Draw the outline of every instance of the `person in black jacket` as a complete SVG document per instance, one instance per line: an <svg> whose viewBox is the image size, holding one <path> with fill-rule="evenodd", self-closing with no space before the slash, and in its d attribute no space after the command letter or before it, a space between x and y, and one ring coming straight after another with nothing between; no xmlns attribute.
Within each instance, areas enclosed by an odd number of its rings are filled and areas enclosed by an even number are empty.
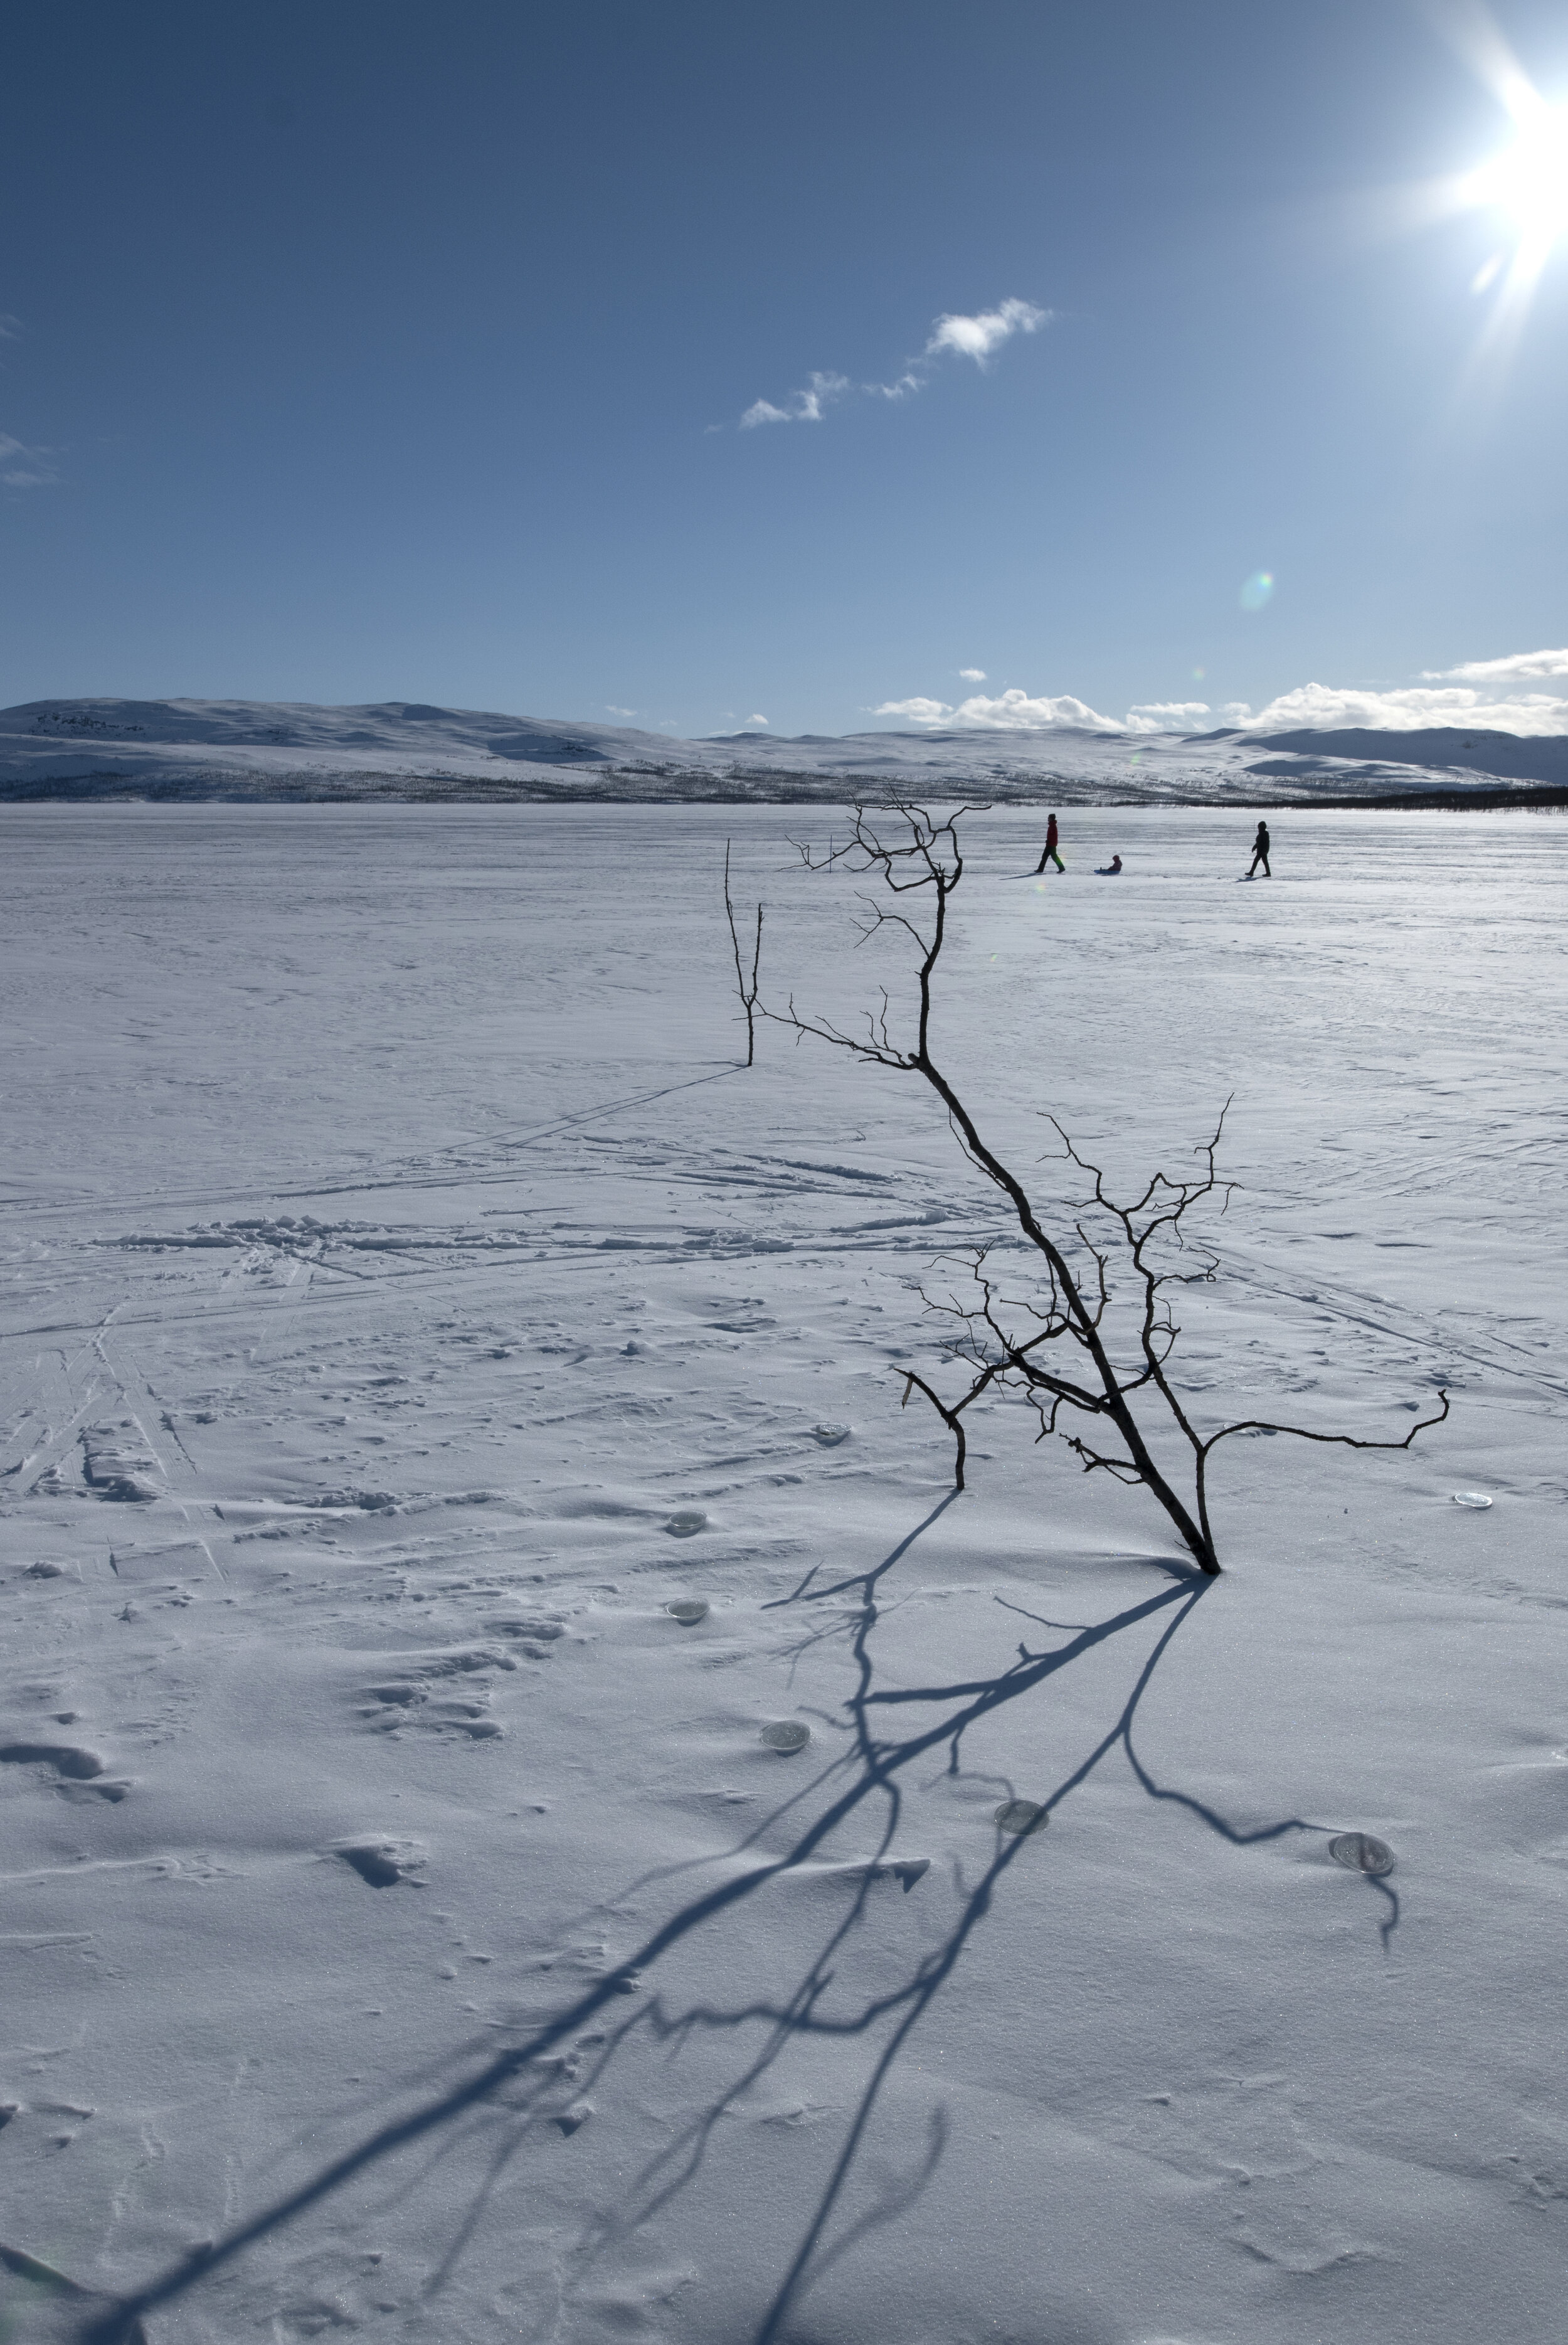
<svg viewBox="0 0 1568 2345"><path fill-rule="evenodd" d="M1260 819L1258 827L1254 846L1252 864L1247 876L1250 878L1256 875L1258 865L1261 861L1264 877L1271 877L1269 859L1270 844L1270 835L1266 822Z"/></svg>

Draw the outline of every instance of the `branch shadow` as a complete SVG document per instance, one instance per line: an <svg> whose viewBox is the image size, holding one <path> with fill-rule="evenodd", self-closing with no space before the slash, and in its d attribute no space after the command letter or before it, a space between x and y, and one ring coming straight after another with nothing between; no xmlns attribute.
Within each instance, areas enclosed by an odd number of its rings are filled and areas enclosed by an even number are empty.
<svg viewBox="0 0 1568 2345"><path fill-rule="evenodd" d="M490 2129L499 2136L425 2292L437 2295L451 2278L531 2130L549 2124L571 2132L578 2103L604 2081L635 2037L678 2050L693 2038L761 2033L738 2068L588 2223L567 2260L571 2285L698 2181L723 2117L759 2085L791 2044L804 2038L882 2040L822 2187L748 2345L783 2345L786 2325L809 2289L865 2238L907 2212L928 2188L946 2147L946 2115L934 2111L924 2149L906 2173L883 2175L867 2207L846 2213L846 2192L866 2157L868 2127L913 2033L947 1983L1033 1833L1002 1828L1003 1800L987 1863L972 1886L954 1869L957 1909L938 1936L877 1991L839 1975L879 1886L895 1877L906 1895L929 1865L892 1855L905 1805L901 1780L917 1761L943 1751L946 1774L958 1777L968 1729L1034 1692L1088 1653L1150 1625L1159 1629L1114 1721L1040 1804L1043 1822L1119 1749L1148 1799L1175 1806L1238 1848L1331 1829L1294 1816L1244 1831L1193 1795L1158 1782L1134 1745L1138 1710L1183 1628L1215 1582L1181 1564L1159 1562L1167 1585L1039 1652L1019 1644L1016 1661L992 1677L913 1687L879 1686L874 1648L885 1579L956 1500L953 1491L871 1568L819 1586L817 1567L770 1610L855 1600L841 1625L856 1678L847 1703L854 1743L715 1860L725 1874L677 1906L631 1956L498 2052L473 2041L402 2080L401 2106L251 2218L173 2262L129 2294L85 2298L70 2345L144 2345L146 2318L183 2298L364 2176L383 2175L388 2207L400 2203ZM786 1991L725 2003L671 2000L641 1984L660 1960L789 1873L824 1876L849 1893ZM867 1804L879 1822L873 1855L832 1863L821 1853ZM614 1901L691 1873L686 1864L652 1869ZM417 2146L422 2152L412 2176L393 2174L392 2161ZM887 1731L912 1709L938 1712L903 1733ZM760 1843L788 1824L784 1853L764 1853Z"/></svg>

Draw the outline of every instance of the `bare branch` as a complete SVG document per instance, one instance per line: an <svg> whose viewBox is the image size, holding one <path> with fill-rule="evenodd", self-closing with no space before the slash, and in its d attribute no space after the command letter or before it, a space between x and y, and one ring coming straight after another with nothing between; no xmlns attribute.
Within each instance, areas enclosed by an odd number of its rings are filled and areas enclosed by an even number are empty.
<svg viewBox="0 0 1568 2345"><path fill-rule="evenodd" d="M747 1024L748 1047L746 1064L749 1069L754 1062L754 1024L756 1012L764 908L759 900L756 910L755 934L749 980L744 968L734 910L730 890L731 841L727 839L724 862L723 896L732 943L738 992Z"/></svg>
<svg viewBox="0 0 1568 2345"><path fill-rule="evenodd" d="M1070 1234L1057 1241L1018 1176L992 1148L933 1052L933 980L946 941L948 902L965 875L957 826L967 807L939 818L914 801L896 797L882 813L856 806L848 840L821 855L796 841L805 868L872 875L893 898L928 890L930 919L918 924L877 897L863 898L862 941L886 928L901 929L919 955L915 976L916 1026L913 1048L894 1043L886 990L864 1042L797 1012L792 997L784 1022L873 1063L918 1074L939 1098L964 1157L1006 1197L1044 1283L1038 1298L1007 1294L987 1268L988 1246L964 1259L977 1299L935 1298L917 1286L925 1308L952 1325L941 1345L947 1360L966 1371L966 1387L951 1401L918 1373L905 1369L904 1402L921 1391L954 1436L956 1489L964 1489L966 1447L962 1414L986 1390L1010 1386L1034 1408L1041 1431L1065 1439L1086 1470L1148 1489L1206 1576L1220 1569L1207 1504L1207 1461L1219 1440L1252 1428L1359 1448L1408 1449L1416 1434L1444 1420L1449 1403L1396 1443L1248 1420L1206 1435L1197 1428L1168 1370L1182 1332L1170 1304L1174 1289L1213 1283L1219 1259L1187 1225L1189 1214L1216 1198L1222 1214L1237 1184L1220 1177L1216 1164L1231 1101L1228 1098L1210 1135L1192 1150L1199 1165L1191 1177L1154 1171L1135 1200L1120 1200L1053 1115L1048 1117L1068 1162L1087 1180L1088 1194L1065 1205ZM1190 1498L1185 1497L1154 1456L1134 1400L1183 1442L1191 1457ZM1071 1375L1058 1374L1044 1356L1047 1346L1065 1341L1083 1365ZM1113 1428L1122 1450L1105 1449L1078 1428L1086 1420Z"/></svg>

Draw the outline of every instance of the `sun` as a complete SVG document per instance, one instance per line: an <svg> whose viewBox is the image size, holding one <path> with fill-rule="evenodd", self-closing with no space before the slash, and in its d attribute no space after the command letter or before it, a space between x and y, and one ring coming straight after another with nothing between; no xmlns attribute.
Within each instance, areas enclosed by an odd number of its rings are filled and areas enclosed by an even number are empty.
<svg viewBox="0 0 1568 2345"><path fill-rule="evenodd" d="M1548 247L1568 228L1568 107L1551 107L1541 102L1520 120L1511 144L1470 176L1464 192L1472 205L1502 210L1512 219L1522 242L1538 249Z"/></svg>
<svg viewBox="0 0 1568 2345"><path fill-rule="evenodd" d="M1512 365L1537 292L1560 247L1568 246L1568 108L1559 88L1547 95L1531 81L1482 0L1445 19L1452 44L1500 107L1506 122L1505 142L1482 163L1431 187L1431 219L1469 213L1488 220L1494 233L1493 249L1471 279L1472 295L1488 299L1484 318L1465 370L1466 393L1499 391Z"/></svg>

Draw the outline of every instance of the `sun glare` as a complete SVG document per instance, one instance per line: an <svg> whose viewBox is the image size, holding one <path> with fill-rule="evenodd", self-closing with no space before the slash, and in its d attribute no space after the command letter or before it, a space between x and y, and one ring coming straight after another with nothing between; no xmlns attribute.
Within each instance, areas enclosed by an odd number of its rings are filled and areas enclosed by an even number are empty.
<svg viewBox="0 0 1568 2345"><path fill-rule="evenodd" d="M1463 376L1466 395L1500 388L1510 369L1541 281L1559 247L1568 243L1568 106L1535 88L1482 0L1446 17L1452 43L1509 120L1506 140L1489 159L1449 180L1431 216L1474 213L1493 222L1497 242L1470 279L1472 295L1486 298L1485 316Z"/></svg>
<svg viewBox="0 0 1568 2345"><path fill-rule="evenodd" d="M1568 228L1568 107L1542 107L1522 122L1511 145L1471 176L1467 191L1474 205L1499 208L1510 216L1524 241L1540 247L1551 243Z"/></svg>

